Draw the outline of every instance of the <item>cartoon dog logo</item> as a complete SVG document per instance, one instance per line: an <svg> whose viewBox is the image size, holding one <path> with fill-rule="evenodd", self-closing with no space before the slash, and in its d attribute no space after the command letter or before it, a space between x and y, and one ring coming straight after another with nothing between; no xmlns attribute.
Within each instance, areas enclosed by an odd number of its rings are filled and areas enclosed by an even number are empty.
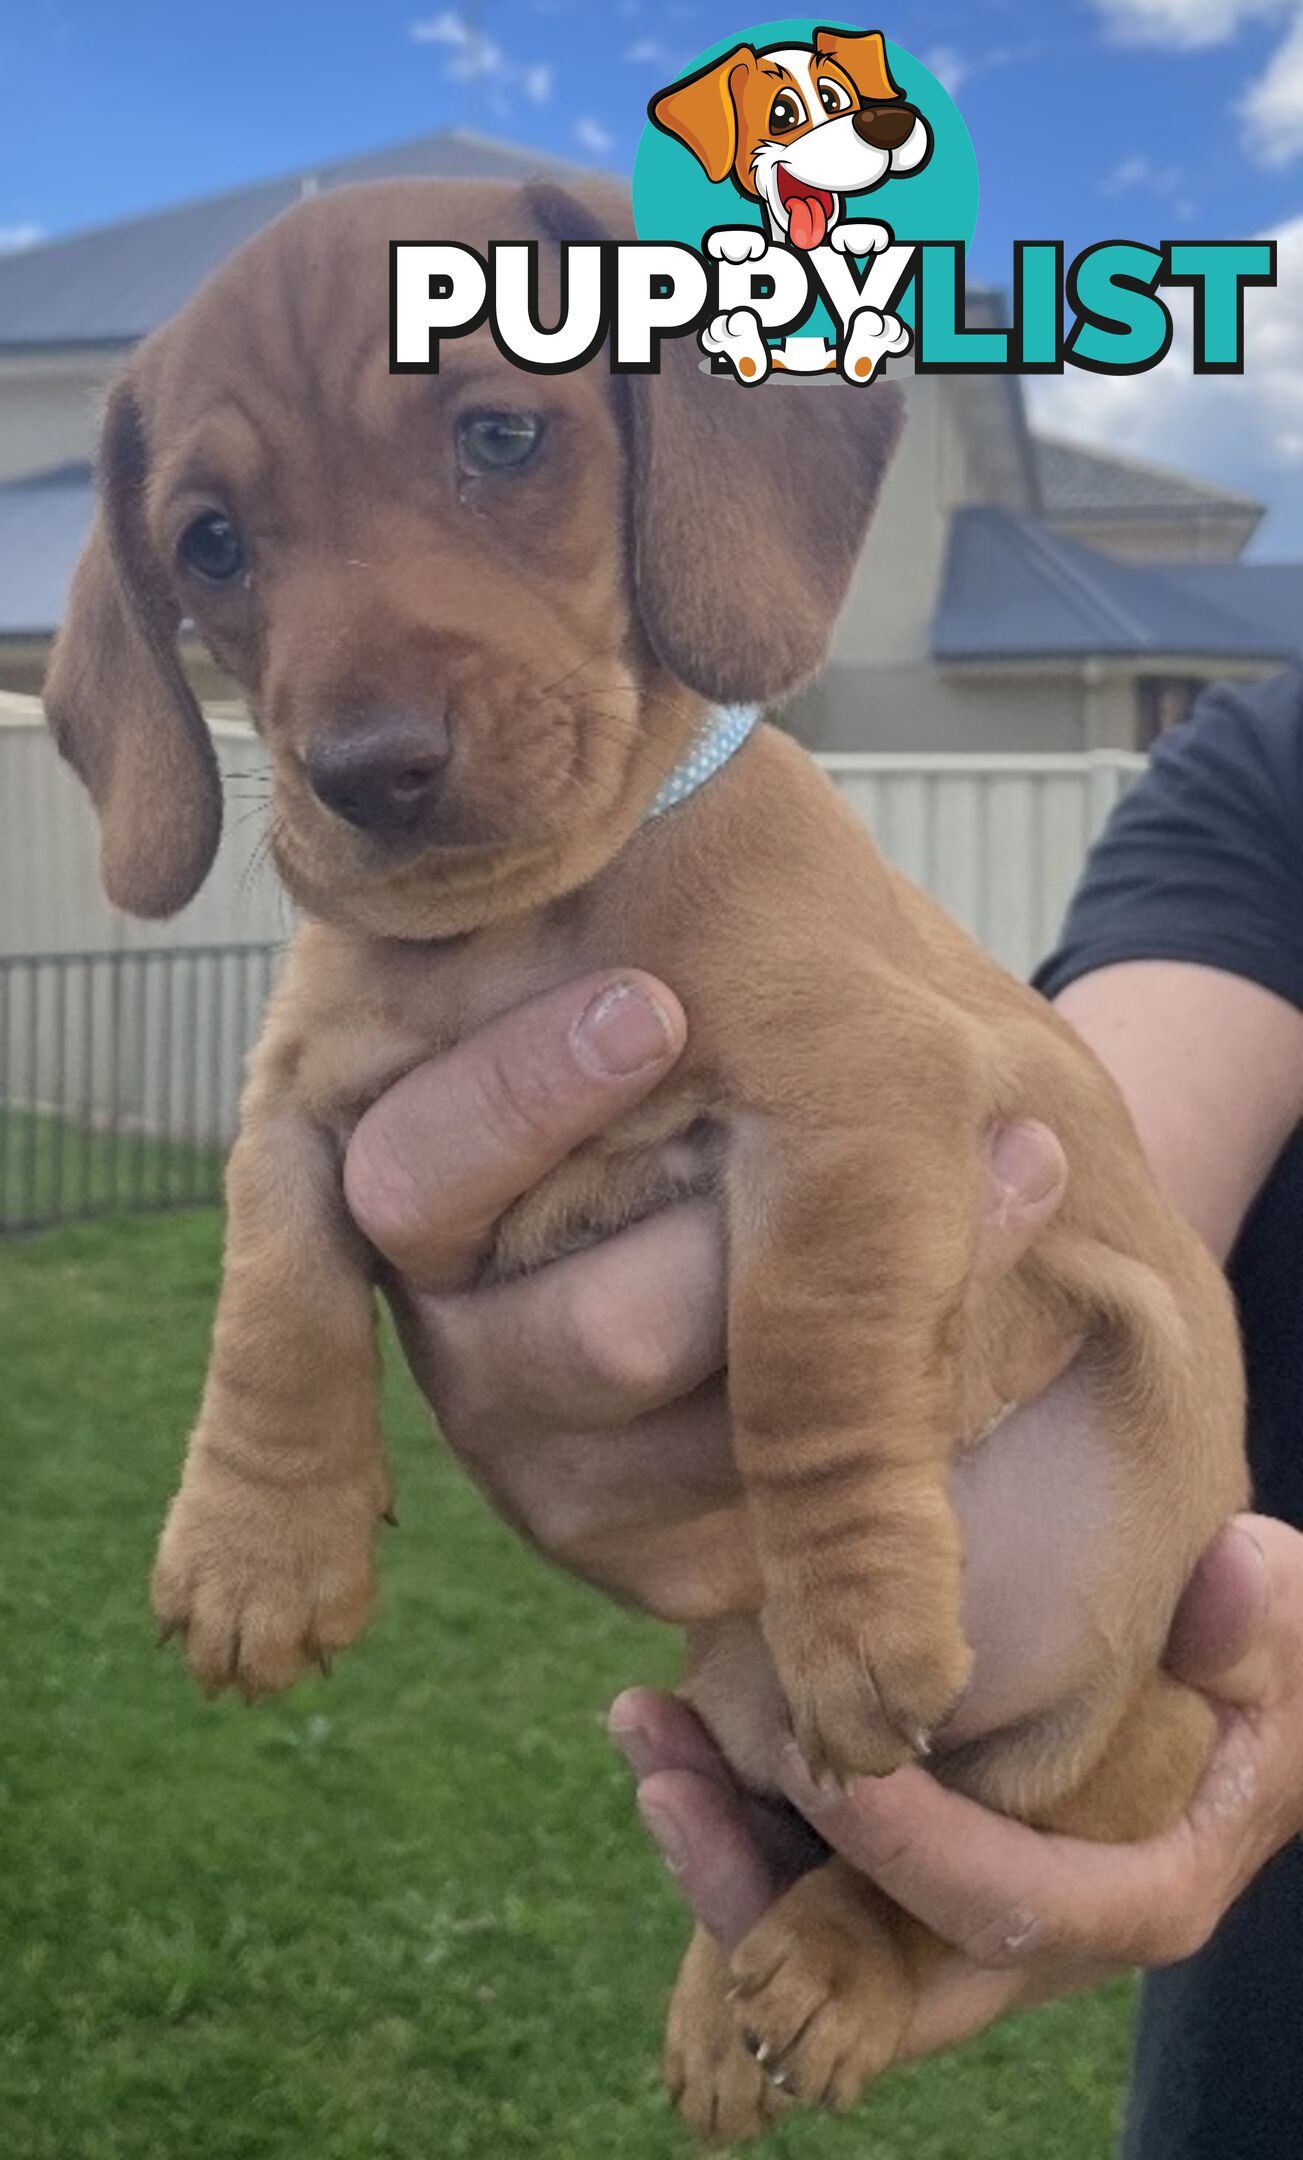
<svg viewBox="0 0 1303 2160"><path fill-rule="evenodd" d="M892 177L919 174L932 156L933 132L922 114L907 102L891 74L883 35L822 28L808 46L774 46L757 51L746 44L655 95L648 108L653 123L688 147L713 183L731 180L740 194L762 206L766 232L750 227L712 232L706 245L719 260L758 260L772 242L811 252L826 245L843 255L868 256L890 245L893 235L886 225L844 219L845 198L872 192ZM725 354L748 382L769 371L770 354L761 361L755 347L763 343L758 320L749 310L736 310L711 324L702 341L707 350ZM862 380L866 350L876 348L873 359L909 348L909 331L899 320L868 307L849 325L840 363ZM788 365L811 366L791 349L800 339L783 348Z"/></svg>

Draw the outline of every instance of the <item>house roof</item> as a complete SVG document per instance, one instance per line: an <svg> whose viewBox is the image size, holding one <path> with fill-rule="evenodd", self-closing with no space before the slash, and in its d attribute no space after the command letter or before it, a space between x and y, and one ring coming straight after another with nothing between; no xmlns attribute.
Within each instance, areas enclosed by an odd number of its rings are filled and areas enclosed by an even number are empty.
<svg viewBox="0 0 1303 2160"><path fill-rule="evenodd" d="M1303 566L1227 564L1136 565L1118 562L1050 531L1033 518L994 508L965 508L953 518L945 578L933 635L933 655L940 661L1139 658L1147 654L1222 659L1288 660L1303 655ZM0 638L47 638L63 619L73 571L92 516L94 484L89 466L76 464L0 486Z"/></svg>
<svg viewBox="0 0 1303 2160"><path fill-rule="evenodd" d="M89 525L93 506L93 482L89 465L73 464L0 486L0 638L48 637L63 619L74 567Z"/></svg>
<svg viewBox="0 0 1303 2160"><path fill-rule="evenodd" d="M1119 562L1048 529L1034 519L1004 510L970 506L955 513L932 650L938 660L1137 658L1152 655L1283 660L1303 653L1303 568L1261 567L1241 564L1153 566Z"/></svg>
<svg viewBox="0 0 1303 2160"><path fill-rule="evenodd" d="M1206 515L1264 516L1266 506L1248 496L1194 479L1170 469L1110 453L1069 440L1039 434L1034 438L1042 502L1046 516L1121 518L1135 516Z"/></svg>
<svg viewBox="0 0 1303 2160"><path fill-rule="evenodd" d="M359 157L330 163L220 195L74 235L0 258L0 353L34 348L131 344L172 315L231 252L305 194L367 180L428 175L441 178L574 177L590 169L457 130L450 130Z"/></svg>

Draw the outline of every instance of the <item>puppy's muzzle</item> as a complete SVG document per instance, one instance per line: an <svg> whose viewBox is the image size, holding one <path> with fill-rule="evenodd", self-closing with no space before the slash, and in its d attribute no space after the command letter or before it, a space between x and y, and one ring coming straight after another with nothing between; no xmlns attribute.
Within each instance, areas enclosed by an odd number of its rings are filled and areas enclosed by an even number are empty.
<svg viewBox="0 0 1303 2160"><path fill-rule="evenodd" d="M866 108L855 114L853 124L856 134L872 147L881 151L890 152L902 147L912 133L918 116L913 108L903 104L880 108Z"/></svg>
<svg viewBox="0 0 1303 2160"><path fill-rule="evenodd" d="M376 714L338 731L321 735L310 744L303 759L310 787L324 806L356 828L383 839L410 839L420 835L432 820L451 747L447 717L439 712L419 713Z"/></svg>

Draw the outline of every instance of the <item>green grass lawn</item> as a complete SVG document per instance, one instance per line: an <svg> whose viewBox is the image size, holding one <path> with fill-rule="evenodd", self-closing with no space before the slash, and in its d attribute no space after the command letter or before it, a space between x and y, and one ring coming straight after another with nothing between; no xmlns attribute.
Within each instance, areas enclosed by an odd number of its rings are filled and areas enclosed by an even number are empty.
<svg viewBox="0 0 1303 2160"><path fill-rule="evenodd" d="M627 1778L601 1736L604 1707L620 1684L671 1676L674 1641L552 1574L514 1542L443 1458L404 1379L392 1375L388 1409L403 1525L384 1542L382 1616L365 1644L286 1700L254 1708L200 1702L173 1655L155 1653L144 1597L153 1539L198 1392L215 1283L221 1225L209 1214L96 1224L0 1248L0 1625L0 2153L10 2160L573 2160L672 2160L690 2150L661 2101L656 2070L661 2010L686 1928L669 1883L635 1826ZM957 2057L891 2077L852 2122L792 2121L763 2148L788 2160L1107 2160L1126 2065L1129 1995L1122 1988L1013 2023Z"/></svg>

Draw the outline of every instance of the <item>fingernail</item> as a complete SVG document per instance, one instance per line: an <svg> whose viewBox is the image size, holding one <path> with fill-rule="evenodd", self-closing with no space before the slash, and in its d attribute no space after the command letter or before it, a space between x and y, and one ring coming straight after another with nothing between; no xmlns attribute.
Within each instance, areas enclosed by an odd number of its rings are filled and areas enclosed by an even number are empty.
<svg viewBox="0 0 1303 2160"><path fill-rule="evenodd" d="M612 1720L608 1726L610 1737L629 1765L635 1776L640 1779L650 1774L656 1768L656 1758L649 1737L640 1725Z"/></svg>
<svg viewBox="0 0 1303 2160"><path fill-rule="evenodd" d="M671 1054L674 1040L668 1015L641 986L619 982L600 993L575 1023L571 1038L573 1050L582 1067L599 1077L628 1077L665 1062Z"/></svg>
<svg viewBox="0 0 1303 2160"><path fill-rule="evenodd" d="M814 1806L827 1803L829 1796L820 1783L814 1779L795 1740L788 1740L783 1745L780 1757L780 1778L784 1791L794 1800Z"/></svg>
<svg viewBox="0 0 1303 2160"><path fill-rule="evenodd" d="M670 1873L680 1878L686 1871L690 1857L689 1844L678 1821L659 1800L649 1800L640 1795L638 1805L643 1822L655 1842Z"/></svg>
<svg viewBox="0 0 1303 2160"><path fill-rule="evenodd" d="M1004 1128L994 1142L990 1160L991 1174L1005 1201L1005 1213L1010 1205L1025 1208L1035 1205L1058 1189L1063 1177L1063 1159L1044 1129L1022 1123Z"/></svg>

